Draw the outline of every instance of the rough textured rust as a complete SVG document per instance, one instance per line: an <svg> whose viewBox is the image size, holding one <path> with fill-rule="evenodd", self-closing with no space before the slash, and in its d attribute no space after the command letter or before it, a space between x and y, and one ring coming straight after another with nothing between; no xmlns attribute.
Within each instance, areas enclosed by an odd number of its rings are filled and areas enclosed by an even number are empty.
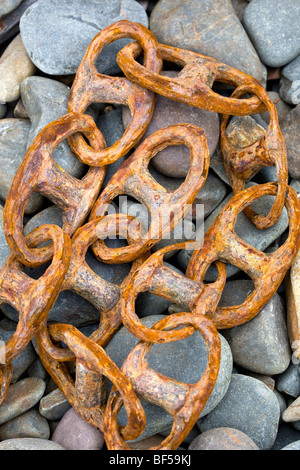
<svg viewBox="0 0 300 470"><path fill-rule="evenodd" d="M296 256L300 245L300 203L295 192L288 184L286 149L280 130L275 107L260 84L253 78L214 59L193 52L159 44L151 32L141 25L124 20L105 28L91 42L76 75L70 94L68 113L45 127L33 141L14 178L4 209L4 231L11 253L0 270L0 303L8 303L20 313L17 329L5 344L5 358L0 365L0 405L5 399L13 372L12 361L35 335L42 362L69 402L84 420L103 431L108 450L130 450L129 441L140 437L147 422L140 398L161 407L173 416L173 425L169 435L154 450L177 449L196 423L215 385L220 365L220 340L217 330L236 326L251 320L275 293ZM197 246L194 241L171 245L151 253L155 243L171 232L184 215L184 208L193 201L206 180L209 168L209 154L204 130L185 123L162 128L139 143L152 117L156 93L187 104L223 114L221 126L221 144L226 171L235 194L222 210ZM208 360L206 369L197 384L185 384L164 376L149 367L147 358L153 344L179 341L193 334L201 334L206 344ZM66 324L48 324L48 314L59 293L70 290L93 304L99 313L99 327L87 338L76 327ZM169 145L186 145L190 151L191 165L186 179L178 189L170 193L152 177L148 170L150 159ZM272 253L264 253L244 242L234 231L237 216L242 210L259 229L270 228L278 219L285 205L289 220L289 234L283 245ZM85 110L94 102L125 105L130 108L132 119L122 138L107 149L102 133ZM238 149L232 146L226 136L226 126L231 115L242 116L266 111L270 112L270 124L264 136L248 147ZM29 198L36 191L47 197L62 210L64 226L41 225L25 237L23 233L24 209ZM135 311L136 298L143 291L172 301L181 312L167 316L150 328L144 327ZM254 282L254 290L241 305L218 307L226 281L227 262L247 273ZM126 77L110 77L96 72L96 59L106 45L125 36L135 40L118 52L118 62ZM139 340L119 369L103 349L122 325ZM122 195L132 196L150 211L151 223L146 234L140 222L127 214L107 214L109 204ZM89 167L81 180L72 177L55 163L52 157L53 150L66 138L78 159ZM132 262L131 269L120 285L105 281L86 262L87 249L92 249L99 261L112 264ZM179 274L164 264L165 254L182 249L194 249L186 274ZM245 182L264 166L276 166L278 181L245 188ZM250 204L264 195L275 196L274 206L266 217L252 211ZM136 148L115 173L101 193L101 188L107 165L126 155L132 148ZM175 79L160 75L164 60L183 68ZM232 85L235 89L231 97L224 97L212 90L216 81ZM36 281L24 272L25 266L37 267L50 262L44 274ZM127 247L109 248L104 241L110 235L119 235L127 240ZM205 283L205 273L213 262L217 266L218 276L215 282ZM126 426L120 427L116 418L123 405L128 417ZM114 385L106 397L106 379ZM143 65L136 60L143 51Z"/></svg>

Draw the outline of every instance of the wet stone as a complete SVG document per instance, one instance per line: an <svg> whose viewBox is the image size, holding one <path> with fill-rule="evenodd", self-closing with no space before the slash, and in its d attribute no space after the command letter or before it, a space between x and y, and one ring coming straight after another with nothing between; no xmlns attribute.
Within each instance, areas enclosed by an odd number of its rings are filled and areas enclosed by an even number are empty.
<svg viewBox="0 0 300 470"><path fill-rule="evenodd" d="M51 440L68 450L98 450L102 449L104 442L103 434L100 430L89 424L81 418L73 408L70 408L61 419L52 436Z"/></svg>
<svg viewBox="0 0 300 470"><path fill-rule="evenodd" d="M25 378L9 386L7 395L3 403L0 408L0 425L26 412L39 402L43 395L45 390L45 382L39 378Z"/></svg>
<svg viewBox="0 0 300 470"><path fill-rule="evenodd" d="M155 344L152 348L148 358L150 367L166 376L185 383L196 383L200 378L206 366L207 357L205 344L201 336L198 334L181 341L165 344ZM219 375L214 389L202 412L201 416L204 416L216 407L226 392L230 381L232 368L232 358L230 349L226 340L220 334L221 342L221 361ZM168 429L173 423L172 417L162 409L148 402L142 401L142 405L145 411L147 419L146 427L143 433L137 440L140 440ZM138 341L124 326L115 335L108 344L105 349L107 353L116 364L120 368L131 350ZM141 319L143 325L150 327L165 315L152 315ZM120 424L124 424L127 418L123 407L118 416L118 420Z"/></svg>
<svg viewBox="0 0 300 470"><path fill-rule="evenodd" d="M298 105L300 102L300 54L299 56L283 68L281 77L280 81L280 85L279 92L284 101L292 105Z"/></svg>
<svg viewBox="0 0 300 470"><path fill-rule="evenodd" d="M71 406L60 389L57 388L51 392L47 395L46 395L40 400L39 409L40 414L49 420L57 420L62 418L66 412Z"/></svg>
<svg viewBox="0 0 300 470"><path fill-rule="evenodd" d="M88 46L97 33L106 27L120 20L126 19L130 21L140 23L148 28L148 17L143 7L134 0L91 0L87 3L80 0L74 0L70 2L62 2L58 0L40 0L27 9L20 22L20 30L24 44L32 60L39 69L50 75L64 75L76 73ZM97 67L100 73L111 74L118 73L119 69L115 61L116 54L122 47L130 41L124 39L115 42L104 49L97 61ZM39 28L42 23L43 28Z"/></svg>
<svg viewBox="0 0 300 470"><path fill-rule="evenodd" d="M195 439L192 442L189 446L189 450L260 450L258 446L245 433L233 428L221 427L219 428L211 429L201 434Z"/></svg>
<svg viewBox="0 0 300 470"><path fill-rule="evenodd" d="M0 450L45 450L49 451L53 450L57 451L58 450L66 450L58 444L46 439L36 438L16 438L14 439L8 439L0 442Z"/></svg>
<svg viewBox="0 0 300 470"><path fill-rule="evenodd" d="M2 441L8 439L29 437L36 438L49 439L50 435L50 430L49 425L46 419L40 415L37 409L31 409L23 414L12 419L8 421L0 426L0 440Z"/></svg>
<svg viewBox="0 0 300 470"><path fill-rule="evenodd" d="M231 348L233 356L233 360L235 364L243 367L248 370L263 374L273 375L280 374L288 368L290 361L290 350L285 318L285 313L279 296L276 292L271 299L260 311L253 319L241 325L224 330L222 333L227 340ZM223 291L219 306L222 307L234 305L241 305L246 298L253 290L254 286L252 281L242 280L235 280L227 283Z"/></svg>
<svg viewBox="0 0 300 470"><path fill-rule="evenodd" d="M220 3L213 0L207 0L200 2L195 2L191 0L159 0L152 12L150 18L150 28L160 43L190 50L212 57L252 76L261 81L262 77L262 67L258 56L235 12L230 0L225 0Z"/></svg>
<svg viewBox="0 0 300 470"><path fill-rule="evenodd" d="M233 374L230 385L226 394L216 407L206 416L197 421L201 432L203 433L214 428L227 427L238 429L247 435L258 446L260 450L267 450L271 448L276 438L279 423L280 413L279 403L275 395L267 386L257 379L240 374Z"/></svg>
<svg viewBox="0 0 300 470"><path fill-rule="evenodd" d="M287 0L283 3L279 0L252 0L245 10L243 18L243 24L262 62L268 66L273 67L278 67L283 66L292 61L300 52L300 34L298 26L300 18L300 4L299 0Z"/></svg>

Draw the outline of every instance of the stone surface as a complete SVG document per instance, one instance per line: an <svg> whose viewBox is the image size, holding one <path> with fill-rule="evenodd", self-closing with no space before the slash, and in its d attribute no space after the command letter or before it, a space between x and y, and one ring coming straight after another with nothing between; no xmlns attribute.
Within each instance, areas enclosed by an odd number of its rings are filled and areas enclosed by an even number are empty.
<svg viewBox="0 0 300 470"><path fill-rule="evenodd" d="M300 105L298 105L291 110L281 124L281 130L287 149L288 167L289 175L294 179L300 179L300 156L299 152L300 142L300 136L298 131L300 123Z"/></svg>
<svg viewBox="0 0 300 470"><path fill-rule="evenodd" d="M276 378L276 386L277 390L295 398L300 395L300 381L299 368L299 364L290 362L289 367Z"/></svg>
<svg viewBox="0 0 300 470"><path fill-rule="evenodd" d="M20 4L23 0L2 0L0 6L0 18L1 18L9 13L19 6Z"/></svg>
<svg viewBox="0 0 300 470"><path fill-rule="evenodd" d="M15 36L19 31L19 22L21 17L28 7L38 0L23 0L18 7L13 10L9 13L3 18L1 20L0 44L2 44L9 39Z"/></svg>
<svg viewBox="0 0 300 470"><path fill-rule="evenodd" d="M194 335L182 341L165 344L155 344L152 349L149 356L149 366L166 376L185 383L194 383L199 380L206 366L206 351L204 343L200 335ZM221 363L218 378L214 389L202 412L203 417L213 409L226 393L230 380L232 368L232 358L230 349L225 339L220 334L221 342ZM105 349L108 354L119 368L137 342L137 338L132 335L123 326L115 335L108 344ZM146 414L147 420L146 428L138 440L140 440L168 429L172 423L172 417L162 409L152 404L141 401ZM165 315L152 315L141 319L142 324L150 327ZM120 424L125 422L126 418L126 414L122 408L118 416Z"/></svg>
<svg viewBox="0 0 300 470"><path fill-rule="evenodd" d="M280 450L284 447L296 441L300 440L300 431L295 430L291 425L290 423L283 423L279 425L278 431L275 442L274 443L271 450Z"/></svg>
<svg viewBox="0 0 300 470"><path fill-rule="evenodd" d="M14 177L27 151L27 143L30 130L30 122L25 119L20 119L8 118L0 120L0 163L1 167L0 180L0 198L5 201ZM25 210L25 214L32 214L37 212L41 207L43 200L41 196L35 193L28 200Z"/></svg>
<svg viewBox="0 0 300 470"><path fill-rule="evenodd" d="M264 384L260 381L250 377L240 374L233 374L229 388L226 394L216 407L206 416L197 421L201 432L205 432L214 428L225 427L231 427L243 432L258 446L260 450L267 450L271 448L276 438L279 423L280 411L278 400L272 391Z"/></svg>
<svg viewBox="0 0 300 470"><path fill-rule="evenodd" d="M35 74L36 68L30 59L25 49L20 35L17 35L5 50L0 59L0 103L6 103L14 101L18 99L20 95L20 85L25 78Z"/></svg>
<svg viewBox="0 0 300 470"><path fill-rule="evenodd" d="M154 113L150 124L145 133L140 141L141 142L156 131L164 127L175 124L184 123L190 123L196 125L204 130L207 140L210 155L214 154L219 138L219 121L218 114L213 112L207 111L194 107L157 95L155 103ZM169 146L158 153L151 159L151 164L156 170L165 175L175 178L185 177L189 171L190 165L190 151L185 145L178 146ZM124 127L127 128L131 119L131 115L128 107L123 107L123 119ZM166 71L161 74L172 78L177 76L178 73L174 71Z"/></svg>
<svg viewBox="0 0 300 470"><path fill-rule="evenodd" d="M294 442L289 444L281 449L282 450L290 451L293 450L300 450L300 440Z"/></svg>
<svg viewBox="0 0 300 470"><path fill-rule="evenodd" d="M93 0L83 4L81 0L73 0L66 3L59 0L40 0L27 9L20 22L20 30L24 44L32 60L39 69L50 75L63 75L76 73L87 48L91 41L98 32L111 24L123 19L140 23L148 27L148 17L143 7L134 0ZM106 48L101 54L97 62L98 70L102 73L110 74L120 72L114 59L117 52L129 41L124 39Z"/></svg>
<svg viewBox="0 0 300 470"><path fill-rule="evenodd" d="M39 406L39 411L42 416L49 420L57 420L62 418L66 412L71 406L65 397L62 391L58 388L57 388L51 392L43 397L40 401Z"/></svg>
<svg viewBox="0 0 300 470"><path fill-rule="evenodd" d="M265 129L258 124L251 116L240 116L232 119L228 125L226 130L226 134L231 144L232 145L237 148L242 148L250 145L263 137L265 133Z"/></svg>
<svg viewBox="0 0 300 470"><path fill-rule="evenodd" d="M103 433L98 429L85 422L72 407L65 414L54 431L51 440L68 450L98 450L102 449L104 442Z"/></svg>
<svg viewBox="0 0 300 470"><path fill-rule="evenodd" d="M189 446L189 450L260 450L259 448L245 433L233 428L222 427L220 428L211 429L201 434L195 439L192 442Z"/></svg>
<svg viewBox="0 0 300 470"><path fill-rule="evenodd" d="M300 18L300 4L299 0L287 0L283 3L279 0L252 0L245 10L243 18L243 24L260 57L261 61L266 65L273 67L283 66L293 60L300 52L300 34L298 26L298 21Z"/></svg>
<svg viewBox="0 0 300 470"><path fill-rule="evenodd" d="M68 109L68 101L70 92L70 88L59 81L44 77L34 76L26 79L22 82L21 89L21 96L23 104L28 114L31 124L27 142L27 149L29 147L36 136L46 125L66 114ZM53 157L60 167L61 167L73 176L79 178L84 174L85 167L71 151L66 139L55 148L53 153Z"/></svg>
<svg viewBox="0 0 300 470"><path fill-rule="evenodd" d="M61 450L66 450L58 444L46 439L36 438L16 438L14 439L8 439L0 442L0 450L43 450L47 451L56 450L54 451Z"/></svg>
<svg viewBox="0 0 300 470"><path fill-rule="evenodd" d="M290 361L290 350L285 319L285 313L279 296L276 292L271 299L253 319L243 324L229 329L225 329L222 333L227 340L231 348L233 356L233 360L235 364L243 367L248 370L263 374L267 374L271 375L280 374L288 368ZM223 291L219 306L224 306L241 305L254 287L252 281L242 280L236 280L227 283Z"/></svg>
<svg viewBox="0 0 300 470"><path fill-rule="evenodd" d="M262 238L262 231L256 228L243 212L238 215L235 227L235 231L237 235L252 246L264 252L288 227L288 218L286 209L284 209L277 223L271 227L264 230L264 235ZM274 201L274 196L265 196L258 199L250 206L259 213L267 215ZM230 193L205 221L204 226L204 233L206 232L222 209L231 198L233 193ZM177 256L180 267L185 271L192 255L192 250L181 250ZM205 280L215 280L217 275L217 270L214 266L210 266L205 276ZM227 265L227 276L229 277L235 274L239 271L237 267L231 265ZM256 183L248 182L245 187L253 186Z"/></svg>
<svg viewBox="0 0 300 470"><path fill-rule="evenodd" d="M298 396L285 410L282 415L282 417L283 421L288 422L295 422L300 420L300 397Z"/></svg>
<svg viewBox="0 0 300 470"><path fill-rule="evenodd" d="M197 3L191 0L160 0L156 5L150 16L150 29L161 43L197 52L214 58L254 77L260 81L262 77L262 66L255 50L236 15L230 0L226 0L217 3L213 0L205 0Z"/></svg>
<svg viewBox="0 0 300 470"><path fill-rule="evenodd" d="M40 413L35 409L31 409L23 414L12 419L8 421L0 426L0 441L8 439L29 437L32 438L36 438L49 439L50 435L50 430L49 425L46 419L40 415Z"/></svg>
<svg viewBox="0 0 300 470"><path fill-rule="evenodd" d="M39 378L25 378L9 386L7 395L3 403L0 408L0 425L26 412L39 402L43 395L45 390L45 382Z"/></svg>
<svg viewBox="0 0 300 470"><path fill-rule="evenodd" d="M269 91L268 94L270 98L275 105L277 112L279 123L280 125L287 115L291 110L292 108L282 99L281 98L279 93L273 91ZM269 124L270 120L270 116L268 111L265 112L261 114L261 116L266 123Z"/></svg>
<svg viewBox="0 0 300 470"><path fill-rule="evenodd" d="M10 254L10 250L6 241L3 228L3 208L1 204L0 207L0 266L2 266L4 262L9 255ZM2 309L2 307L1 305L0 309Z"/></svg>
<svg viewBox="0 0 300 470"><path fill-rule="evenodd" d="M279 92L284 101L290 104L294 105L298 105L300 102L300 54L299 56L283 68L280 81L280 85Z"/></svg>

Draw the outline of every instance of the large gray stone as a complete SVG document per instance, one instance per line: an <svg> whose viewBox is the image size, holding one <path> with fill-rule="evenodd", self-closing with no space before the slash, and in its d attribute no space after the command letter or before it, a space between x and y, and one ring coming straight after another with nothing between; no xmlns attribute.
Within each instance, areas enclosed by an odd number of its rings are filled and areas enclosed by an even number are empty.
<svg viewBox="0 0 300 470"><path fill-rule="evenodd" d="M156 5L150 16L150 29L161 43L197 52L214 58L246 73L261 81L263 76L262 66L256 52L240 22L234 10L230 0L219 2L212 0L204 0L197 2L190 0L160 0Z"/></svg>
<svg viewBox="0 0 300 470"><path fill-rule="evenodd" d="M205 344L202 338L199 334L195 334L182 341L165 344L155 344L152 348L149 357L149 365L158 372L166 376L185 383L194 383L199 381L205 369L207 361L207 356ZM221 361L219 374L215 387L204 408L201 416L204 416L212 410L220 401L226 392L230 381L232 369L232 357L230 349L226 340L220 334L221 342ZM123 326L114 336L108 344L105 349L108 354L118 367L120 367L134 346L139 341ZM139 440L158 433L169 428L172 423L172 417L162 409L152 404L142 401L147 419L146 427L143 433L138 439ZM153 315L142 318L141 321L145 326L150 327L159 320L165 317L163 315ZM120 424L126 423L126 414L123 408L118 417Z"/></svg>
<svg viewBox="0 0 300 470"><path fill-rule="evenodd" d="M300 4L299 0L286 0L283 2L280 0L252 0L245 10L243 18L243 24L259 55L262 62L271 67L280 67L292 61L300 52L300 32L298 26L300 18Z"/></svg>
<svg viewBox="0 0 300 470"><path fill-rule="evenodd" d="M240 374L233 374L229 388L226 394L219 404L206 416L197 421L201 432L205 432L213 428L226 427L232 427L245 433L262 450L267 450L271 448L276 438L279 423L280 413L279 403L275 395L267 386L257 379Z"/></svg>
<svg viewBox="0 0 300 470"><path fill-rule="evenodd" d="M142 24L148 27L148 18L144 8L134 0L92 0L85 2L78 0L71 0L65 3L58 0L38 0L35 4L31 5L23 15L20 21L20 30L24 44L32 60L39 69L50 75L64 75L76 73L87 48L91 41L98 32L111 24L124 19ZM116 54L129 40L123 39L107 47L100 55L97 65L99 72L109 74L118 73L119 69L115 61Z"/></svg>

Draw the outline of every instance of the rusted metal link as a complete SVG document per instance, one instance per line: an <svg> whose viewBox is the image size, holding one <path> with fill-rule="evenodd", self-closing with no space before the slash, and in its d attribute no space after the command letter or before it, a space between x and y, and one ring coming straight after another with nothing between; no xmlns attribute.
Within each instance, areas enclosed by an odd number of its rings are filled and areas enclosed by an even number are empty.
<svg viewBox="0 0 300 470"><path fill-rule="evenodd" d="M96 149L88 145L80 134L75 134L69 138L69 143L72 149L81 161L92 166L106 165L112 163L129 152L141 138L149 125L153 114L155 97L153 93L123 77L112 77L98 73L96 66L96 59L105 46L120 38L131 38L136 40L144 53L144 66L156 73L160 73L162 66L162 61L158 54L158 42L151 32L142 25L123 20L107 27L97 34L89 46L76 74L71 90L68 108L70 112L84 113L90 104L96 102L119 104L129 106L132 118L122 137L109 148Z"/></svg>
<svg viewBox="0 0 300 470"><path fill-rule="evenodd" d="M91 116L80 114L68 114L46 126L37 136L32 143L15 176L6 200L4 208L4 231L9 247L22 263L30 267L38 266L50 260L54 249L49 245L37 248L29 248L23 233L23 222L25 206L30 196L35 192L46 196L62 210L63 224L63 230L70 236L81 226L98 196L106 171L106 167L90 167L84 177L80 180L73 177L57 165L52 156L53 151L59 143L75 132L82 131L95 148L105 147L105 142L100 132L96 130L95 124Z"/></svg>
<svg viewBox="0 0 300 470"><path fill-rule="evenodd" d="M169 46L158 44L158 50L163 61L174 63L178 66L183 67L176 78L172 78L161 75L157 72L151 70L144 65L137 63L136 58L142 53L140 45L136 42L128 45L119 51L117 58L118 65L130 80L141 85L147 89L171 99L210 111L224 114L243 115L265 112L265 105L255 96L244 99L239 99L235 97L225 97L211 90L215 81L221 82L235 86L256 84L261 87L259 82L252 77L236 69L211 58L191 51Z"/></svg>
<svg viewBox="0 0 300 470"><path fill-rule="evenodd" d="M108 206L118 195L129 195L135 198L146 207L151 215L151 221L148 232L140 240L128 246L104 251L104 244L97 242L93 245L93 250L96 257L104 262L115 263L130 262L153 247L162 237L171 232L178 222L182 219L184 206L192 203L196 195L205 183L209 167L209 154L206 137L203 130L191 124L182 124L165 127L157 131L142 142L132 155L125 161L112 177L109 184L102 192L93 207L90 214L90 220L98 216L103 216ZM170 145L186 145L190 151L191 163L190 168L185 180L178 189L172 192L168 191L153 178L149 172L148 167L149 162L159 151Z"/></svg>
<svg viewBox="0 0 300 470"><path fill-rule="evenodd" d="M265 105L270 115L270 122L267 131L263 137L251 145L240 149L233 146L226 134L226 128L230 115L222 115L220 134L220 141L223 161L227 174L230 183L234 192L238 193L244 189L246 181L256 174L260 169L266 166L275 166L277 171L278 189L275 201L268 215L264 216L256 213L249 205L244 212L257 228L264 229L273 225L278 221L283 209L288 180L287 153L286 146L279 126L276 108L263 87L253 84L252 85L240 86L233 92L232 96L240 97L247 93L256 94Z"/></svg>

